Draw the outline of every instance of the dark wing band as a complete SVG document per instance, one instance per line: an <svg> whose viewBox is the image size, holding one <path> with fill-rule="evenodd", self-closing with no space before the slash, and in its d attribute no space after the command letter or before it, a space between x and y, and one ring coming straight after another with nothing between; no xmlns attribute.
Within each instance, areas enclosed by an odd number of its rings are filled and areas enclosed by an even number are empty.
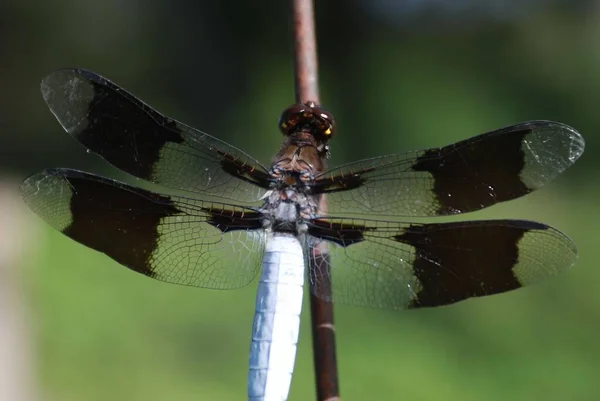
<svg viewBox="0 0 600 401"><path fill-rule="evenodd" d="M572 266L577 257L576 247L569 238L554 228L536 222L516 220L496 220L427 224L414 224L352 219L345 220L332 218L315 221L309 227L310 236L307 258L315 268L310 273L312 290L318 296L329 301L360 306L395 309L429 307L450 304L469 298L501 293L522 287L556 275ZM329 254L330 266L322 265L328 260L322 254Z"/></svg>
<svg viewBox="0 0 600 401"><path fill-rule="evenodd" d="M238 288L247 284L254 279L260 267L264 248L264 236L261 215L254 210L232 205L158 194L109 179L71 169L50 169L29 177L21 186L23 198L30 208L53 227L78 242L103 253L132 270L162 281L185 285L218 289Z"/></svg>
<svg viewBox="0 0 600 401"><path fill-rule="evenodd" d="M483 134L445 147L368 159L338 167L319 176L312 186L312 193L327 193L328 211L329 215L365 216L374 214L391 217L406 216L433 216L458 214L482 209L495 204L520 197L544 185L573 164L581 155L584 149L584 140L576 130L564 124L547 121L531 121Z"/></svg>
<svg viewBox="0 0 600 401"><path fill-rule="evenodd" d="M42 95L54 115L66 131L88 149L120 169L137 177L172 188L222 197L241 203L257 203L269 184L268 170L249 155L222 141L161 114L117 85L94 73L83 69L66 69L53 72L42 80L41 87Z"/></svg>

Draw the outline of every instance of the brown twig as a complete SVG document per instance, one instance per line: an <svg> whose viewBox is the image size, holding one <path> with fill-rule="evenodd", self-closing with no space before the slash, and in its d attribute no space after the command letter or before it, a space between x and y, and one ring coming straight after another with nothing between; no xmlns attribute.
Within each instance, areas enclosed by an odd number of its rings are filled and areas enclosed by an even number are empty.
<svg viewBox="0 0 600 401"><path fill-rule="evenodd" d="M292 0L293 30L295 63L295 85L296 101L300 102L313 101L320 104L318 82L318 67L316 47L316 39L313 7L312 0Z"/></svg>
<svg viewBox="0 0 600 401"><path fill-rule="evenodd" d="M313 344L317 401L339 401L339 390L335 344L335 333L333 319L333 305L315 296L311 291L310 296ZM292 6L295 67L295 79L296 101L301 102L313 101L318 104L320 103L318 83L318 69L313 5L312 0L292 0ZM310 261L308 269L313 269L316 263L329 269L329 255L326 251L319 255ZM320 212L325 213L327 209L324 196L320 205Z"/></svg>

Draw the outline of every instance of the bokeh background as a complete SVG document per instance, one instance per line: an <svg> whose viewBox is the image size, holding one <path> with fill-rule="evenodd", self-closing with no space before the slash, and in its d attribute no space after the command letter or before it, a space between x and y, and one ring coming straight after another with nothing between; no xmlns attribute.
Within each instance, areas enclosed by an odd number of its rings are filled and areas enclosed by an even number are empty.
<svg viewBox="0 0 600 401"><path fill-rule="evenodd" d="M26 176L46 167L72 167L114 176L116 171L85 151L63 131L47 109L39 92L39 82L49 71L68 66L85 67L112 79L166 114L230 142L267 163L281 141L276 125L280 111L293 102L292 52L287 2L149 1L2 1L0 5L0 401L151 400L244 400L255 285L236 291L212 291L168 285L144 278L52 231L20 204L18 185ZM580 247L580 261L569 273L528 289L431 310L389 312L339 306L336 311L341 388L343 400L595 400L600 398L600 249L599 176L600 136L600 0L491 0L483 2L474 0L329 0L316 4L322 100L339 121L332 165L360 158L446 144L487 131L530 119L551 119L572 125L585 135L588 146L581 160L544 189L524 198L464 218L510 217L540 220L566 231ZM314 399L314 392L309 315L305 312L290 401Z"/></svg>

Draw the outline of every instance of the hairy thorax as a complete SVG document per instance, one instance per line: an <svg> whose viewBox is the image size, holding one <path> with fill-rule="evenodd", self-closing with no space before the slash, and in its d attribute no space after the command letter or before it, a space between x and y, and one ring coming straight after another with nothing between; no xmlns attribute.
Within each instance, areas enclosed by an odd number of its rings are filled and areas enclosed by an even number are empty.
<svg viewBox="0 0 600 401"><path fill-rule="evenodd" d="M309 194L308 184L314 180L315 175L322 171L322 163L317 147L307 144L288 144L283 147L276 158L270 172L272 179L272 189L265 194L265 203L261 209L265 217L265 226L269 227L274 231L300 234L306 231L306 220L317 216L319 200L317 196Z"/></svg>

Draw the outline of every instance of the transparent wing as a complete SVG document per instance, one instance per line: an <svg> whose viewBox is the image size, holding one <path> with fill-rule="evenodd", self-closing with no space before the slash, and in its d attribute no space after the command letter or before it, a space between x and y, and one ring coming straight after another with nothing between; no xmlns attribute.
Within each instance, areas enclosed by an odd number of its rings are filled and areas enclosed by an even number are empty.
<svg viewBox="0 0 600 401"><path fill-rule="evenodd" d="M91 248L104 253L116 261L134 271L159 280L177 284L218 289L231 289L246 285L256 276L261 262L264 248L264 237L259 212L238 206L158 194L109 179L71 169L50 169L31 176L22 183L21 190L24 200L32 210L53 227L78 242Z"/></svg>
<svg viewBox="0 0 600 401"><path fill-rule="evenodd" d="M573 164L581 155L584 149L584 140L576 130L564 124L548 121L531 121L504 128L477 136L445 147L367 159L335 168L319 176L313 186L313 193L327 193L328 214L355 216L373 215L392 216L425 216L448 215L470 212L522 196L544 185Z"/></svg>
<svg viewBox="0 0 600 401"><path fill-rule="evenodd" d="M53 72L41 81L41 92L50 109L65 130L88 149L120 169L137 177L172 188L222 197L244 203L255 203L264 193L264 188L268 188L268 174L266 168L247 154L220 140L179 122L164 116L120 87L95 73L81 69L66 69Z"/></svg>
<svg viewBox="0 0 600 401"><path fill-rule="evenodd" d="M517 220L496 220L430 224L411 224L366 220L327 219L313 221L309 229L310 236L306 258L314 268L310 271L311 290L320 298L338 303L377 308L398 309L439 306L453 303L469 298L501 293L522 287L556 275L572 266L577 257L576 247L569 238L557 230L540 223Z"/></svg>

